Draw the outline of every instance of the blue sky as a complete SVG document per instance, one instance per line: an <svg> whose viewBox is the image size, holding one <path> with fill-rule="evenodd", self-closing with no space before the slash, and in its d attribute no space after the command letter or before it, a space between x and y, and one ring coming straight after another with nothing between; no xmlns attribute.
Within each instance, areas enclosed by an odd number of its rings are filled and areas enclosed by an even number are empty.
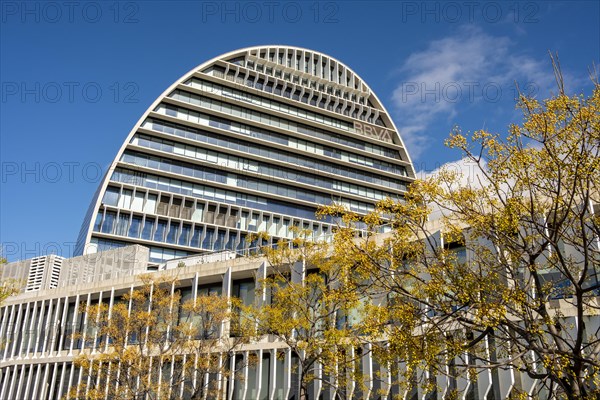
<svg viewBox="0 0 600 400"><path fill-rule="evenodd" d="M69 256L93 192L129 131L148 107L173 81L204 61L231 50L254 45L277 44L300 46L324 52L346 63L366 81L384 103L399 128L418 171L430 172L444 163L459 159L461 155L444 147L443 141L455 124L467 132L483 128L504 134L509 123L521 121L514 107L515 84L541 97L547 96L554 84L547 51L558 52L569 90L589 93L591 86L587 73L593 63L600 64L600 9L597 1L567 2L431 2L409 1L397 2L273 1L269 2L85 1L72 2L0 1L0 81L2 85L0 104L0 238L6 258L13 261L51 252Z"/></svg>

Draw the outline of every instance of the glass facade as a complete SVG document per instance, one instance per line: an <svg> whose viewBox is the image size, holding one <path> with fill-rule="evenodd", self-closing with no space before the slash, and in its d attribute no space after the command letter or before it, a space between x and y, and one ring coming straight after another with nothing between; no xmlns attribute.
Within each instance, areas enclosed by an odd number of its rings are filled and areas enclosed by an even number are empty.
<svg viewBox="0 0 600 400"><path fill-rule="evenodd" d="M278 57L268 48L255 47L215 59L192 70L161 96L129 135L91 205L79 238L76 253L83 254L88 244L93 251L138 243L150 247L152 261L160 262L182 256L228 250L245 253L259 243L246 243L248 233L264 231L270 235L269 243L293 236L290 227L299 226L309 230L315 240L329 240L335 221L331 218L317 219L314 214L319 205L340 204L360 214L373 210L376 202L386 198L401 199L415 173L400 138L384 107L361 79L344 65L320 53L289 47Z"/></svg>

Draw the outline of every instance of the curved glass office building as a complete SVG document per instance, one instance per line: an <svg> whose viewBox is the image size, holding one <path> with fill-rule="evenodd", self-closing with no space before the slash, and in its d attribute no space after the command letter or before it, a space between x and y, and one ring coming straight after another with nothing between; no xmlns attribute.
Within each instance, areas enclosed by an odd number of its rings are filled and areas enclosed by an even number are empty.
<svg viewBox="0 0 600 400"><path fill-rule="evenodd" d="M378 98L359 76L336 59L314 51L293 47L267 46L247 48L229 53L202 64L179 79L152 104L129 134L92 201L79 236L75 256L136 243L150 247L150 260L158 262L185 256L225 250L240 251L249 246L245 239L249 232L267 231L273 241L290 236L292 225L311 230L315 238L328 237L333 221L315 219L317 205L339 203L359 213L371 211L378 199L401 197L414 175L414 169L394 123Z"/></svg>

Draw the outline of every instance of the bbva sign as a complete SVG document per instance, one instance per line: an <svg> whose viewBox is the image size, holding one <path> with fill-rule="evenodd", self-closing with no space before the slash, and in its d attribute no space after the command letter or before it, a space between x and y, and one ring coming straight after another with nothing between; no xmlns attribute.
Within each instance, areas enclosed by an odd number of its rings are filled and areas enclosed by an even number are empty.
<svg viewBox="0 0 600 400"><path fill-rule="evenodd" d="M393 142L392 136L391 132L387 129L383 127L369 125L358 122L354 122L354 127L357 133L370 137L389 142Z"/></svg>

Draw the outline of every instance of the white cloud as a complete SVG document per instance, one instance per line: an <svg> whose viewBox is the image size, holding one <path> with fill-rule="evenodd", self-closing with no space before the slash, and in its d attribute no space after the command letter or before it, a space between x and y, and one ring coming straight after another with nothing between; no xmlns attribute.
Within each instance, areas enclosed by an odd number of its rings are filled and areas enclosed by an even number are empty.
<svg viewBox="0 0 600 400"><path fill-rule="evenodd" d="M402 80L393 92L393 101L396 109L400 132L413 158L418 158L427 147L427 140L433 136L426 131L437 118L452 118L457 114L459 105L471 103L481 104L482 102L495 103L503 97L514 98L514 83L518 82L522 87L531 82L529 89L533 88L539 92L546 92L554 81L548 60L536 60L530 56L517 53L513 42L506 36L491 36L477 27L461 28L455 35L430 42L425 50L411 54L400 68ZM435 139L439 141L439 135L435 135Z"/></svg>
<svg viewBox="0 0 600 400"><path fill-rule="evenodd" d="M422 179L435 176L442 170L447 170L458 173L459 178L456 184L456 190L460 187L469 187L474 189L483 187L488 185L489 181L481 170L480 168L486 168L487 164L483 159L479 167L474 161L464 158L459 160L448 162L444 164L432 171L425 171L421 170L416 173L417 178ZM430 204L431 210L430 219L435 220L440 218L445 214L441 208L434 204Z"/></svg>
<svg viewBox="0 0 600 400"><path fill-rule="evenodd" d="M416 177L420 179L425 179L437 175L442 169L456 172L460 177L458 184L462 187L466 187L479 188L487 184L488 180L487 180L477 164L473 161L466 158L448 162L444 164L432 171L422 170L416 172ZM482 158L481 163L481 168L486 168L487 164Z"/></svg>

